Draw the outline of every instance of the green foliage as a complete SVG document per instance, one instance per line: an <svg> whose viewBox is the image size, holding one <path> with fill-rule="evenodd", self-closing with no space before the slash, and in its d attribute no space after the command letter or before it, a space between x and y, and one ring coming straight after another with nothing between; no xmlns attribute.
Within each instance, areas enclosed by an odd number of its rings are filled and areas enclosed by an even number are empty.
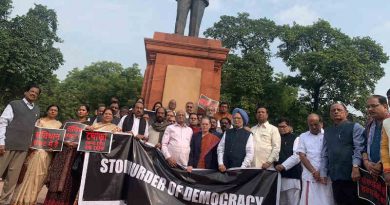
<svg viewBox="0 0 390 205"><path fill-rule="evenodd" d="M214 23L213 27L207 29L204 34L208 37L212 37L216 39L222 40L224 47L232 49L233 52L240 52L244 54L254 51L258 51L262 53L267 60L269 59L270 44L278 35L279 31L279 27L275 25L273 21L265 18L257 19L250 19L248 13L238 13L238 17L222 15L220 21Z"/></svg>
<svg viewBox="0 0 390 205"><path fill-rule="evenodd" d="M307 130L306 117L309 115L308 106L298 99L298 91L299 89L288 84L287 76L279 73L275 75L275 76L272 82L267 84L265 88L265 93L260 100L260 102L268 107L270 120L276 125L277 120L282 117L286 117L290 120L293 125L295 132L299 133L303 132Z"/></svg>
<svg viewBox="0 0 390 205"><path fill-rule="evenodd" d="M59 114L61 115L63 112L64 106L64 102L66 101L61 100L61 101L58 99L59 95L58 93L59 91L60 82L55 74L54 74L48 77L46 82L40 86L41 90L41 93L39 97L39 104L41 112L41 116L45 115L46 108L50 105L54 104L59 106L60 110Z"/></svg>
<svg viewBox="0 0 390 205"><path fill-rule="evenodd" d="M109 106L111 96L118 96L120 101L120 106L131 105L140 94L143 79L137 64L135 64L131 67L123 68L121 64L113 62L102 61L94 63L81 69L75 68L68 74L66 79L63 82L59 83L54 80L44 86L44 91L41 97L40 102L48 105L52 103L56 103L60 105L60 119L64 120L76 117L75 116L75 112L80 104L88 104L91 109L91 114L93 114L93 110L96 109L99 103L103 103Z"/></svg>
<svg viewBox="0 0 390 205"><path fill-rule="evenodd" d="M254 109L259 104L265 105L269 110L271 121L283 116L291 119L295 124L295 130L302 131L306 130L306 116L311 112L316 112L324 116L329 123L329 107L332 102L340 101L359 110L364 112L365 99L372 93L378 80L384 76L384 69L380 66L388 61L388 56L383 52L383 48L369 37L358 37L352 38L331 26L327 21L321 20L309 26L302 26L298 24L279 26L272 21L264 18L256 19L250 19L248 13L239 13L237 17L231 16L224 16L210 28L206 30L205 36L221 40L224 46L231 49L229 57L222 70L222 84L221 89L222 99L231 102L232 107L242 107L251 113L251 119L254 123ZM291 71L298 73L292 77L273 73L273 69L269 64L271 55L270 46L276 38L280 39L277 56L282 58ZM350 116L357 119L356 116Z"/></svg>
<svg viewBox="0 0 390 205"><path fill-rule="evenodd" d="M255 124L255 110L258 104L267 106L270 111L270 119L275 120L281 116L289 117L294 120L306 115L307 111L300 106L295 106L300 103L297 99L298 89L287 84L286 77L281 74L274 75L273 70L269 63L271 55L270 45L278 35L281 28L272 21L265 18L257 19L250 19L248 13L239 13L237 17L229 16L224 16L210 28L206 30L205 36L221 40L224 47L230 48L231 52L227 61L224 65L222 72L221 99L230 102L232 108L239 107L246 109L250 115L250 120L251 124ZM302 130L306 128L305 124L300 123L297 127Z"/></svg>
<svg viewBox="0 0 390 205"><path fill-rule="evenodd" d="M363 112L366 98L373 92L378 80L384 76L384 70L381 66L388 61L388 57L381 46L369 37L351 37L332 27L327 21L321 20L309 26L302 26L297 24L280 26L267 18L250 19L248 13L240 13L236 16L223 16L210 28L205 31L205 36L221 40L224 46L232 50L222 70L221 100L230 102L232 108L239 107L246 109L250 115L252 124L257 123L254 118L255 108L260 104L269 108L270 119L273 123L282 116L290 118L294 125L294 131L301 132L308 129L305 120L309 112L318 112L328 123L329 107L332 102L340 101ZM57 35L57 19L55 11L38 4L24 15L9 18L12 7L12 0L1 0L0 5L0 73L0 110L11 100L21 97L25 86L31 83L42 84L42 94L39 101L43 111L49 104L58 104L60 108L60 120L75 118L75 111L82 102L91 105L91 114L99 103L109 104L111 96L119 97L120 105L131 105L140 94L142 83L142 77L137 64L125 69L119 63L103 61L94 63L81 69L75 68L69 73L64 81L60 82L53 73L63 62L62 53L54 45L62 41ZM292 76L275 73L270 63L272 53L270 48L275 39L281 40L277 54L296 75Z"/></svg>
<svg viewBox="0 0 390 205"><path fill-rule="evenodd" d="M272 80L272 69L269 65L270 51L270 44L277 35L277 28L274 22L267 19L262 19L254 20L249 18L249 14L245 13L239 13L237 17L229 16L221 16L220 21L215 23L214 26L205 31L205 36L221 40L224 47L231 49L231 53L222 70L222 84L221 88L222 98L230 102L232 107L241 107L250 112L255 108L259 95L263 94L264 90L262 82L266 82Z"/></svg>
<svg viewBox="0 0 390 205"><path fill-rule="evenodd" d="M289 78L290 84L301 87L307 95L301 100L311 103L311 110L322 113L327 112L326 108L333 102L340 101L357 109L363 111L364 100L372 93L378 80L384 76L384 69L380 66L388 61L388 56L383 52L383 48L369 37L358 38L351 38L337 29L333 28L327 21L320 20L312 25L306 26L296 25L283 27L280 37L282 44L280 45L278 54L289 67L291 71L298 71L297 75Z"/></svg>
<svg viewBox="0 0 390 205"><path fill-rule="evenodd" d="M5 0L0 3L0 85L0 90L2 94L0 98L0 105L4 106L9 100L16 98L22 95L26 85L31 84L40 84L48 82L48 76L52 75L53 71L57 70L63 62L63 57L59 49L53 46L56 43L60 43L61 39L57 36L57 17L55 11L41 5L37 5L28 11L27 14L10 19L8 16L11 10L11 0Z"/></svg>
<svg viewBox="0 0 390 205"><path fill-rule="evenodd" d="M6 21L8 17L11 12L12 4L12 0L3 0L1 1L0 2L0 22L3 21L2 23L6 22Z"/></svg>

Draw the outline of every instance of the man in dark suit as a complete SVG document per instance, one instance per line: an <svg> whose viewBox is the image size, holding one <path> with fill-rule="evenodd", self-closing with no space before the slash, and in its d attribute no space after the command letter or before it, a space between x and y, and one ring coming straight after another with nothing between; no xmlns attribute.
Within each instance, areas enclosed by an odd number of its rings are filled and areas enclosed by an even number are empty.
<svg viewBox="0 0 390 205"><path fill-rule="evenodd" d="M199 35L199 30L200 26L203 16L205 8L209 5L209 1L207 0L177 0L178 5L177 10L176 22L175 27L175 33L178 34L184 35L185 25L186 27L187 17L190 10L191 10L190 18L189 35L189 36L193 36L198 37Z"/></svg>

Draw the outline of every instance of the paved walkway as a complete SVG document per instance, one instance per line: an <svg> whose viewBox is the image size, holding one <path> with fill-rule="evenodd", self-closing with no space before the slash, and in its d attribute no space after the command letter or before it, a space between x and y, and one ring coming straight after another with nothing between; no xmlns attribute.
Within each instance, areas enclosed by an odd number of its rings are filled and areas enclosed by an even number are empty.
<svg viewBox="0 0 390 205"><path fill-rule="evenodd" d="M46 186L45 185L39 194L37 202L39 204L43 204L44 200L46 196L47 190ZM3 181L0 181L0 190L2 190L3 185Z"/></svg>

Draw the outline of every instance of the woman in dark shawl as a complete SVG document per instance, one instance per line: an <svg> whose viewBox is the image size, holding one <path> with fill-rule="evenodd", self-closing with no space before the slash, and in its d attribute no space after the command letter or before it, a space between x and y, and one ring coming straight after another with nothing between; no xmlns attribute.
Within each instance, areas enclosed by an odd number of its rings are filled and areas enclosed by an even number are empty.
<svg viewBox="0 0 390 205"><path fill-rule="evenodd" d="M53 163L51 168L49 172L49 176L48 192L44 204L47 205L73 205L77 195L80 186L82 165L83 161L83 153L77 151L77 143L69 142L64 142L63 150L54 157ZM80 105L80 106L77 112L78 119L74 120L70 120L66 122L78 122L84 124L90 125L91 124L88 120L89 111L89 107L86 105Z"/></svg>

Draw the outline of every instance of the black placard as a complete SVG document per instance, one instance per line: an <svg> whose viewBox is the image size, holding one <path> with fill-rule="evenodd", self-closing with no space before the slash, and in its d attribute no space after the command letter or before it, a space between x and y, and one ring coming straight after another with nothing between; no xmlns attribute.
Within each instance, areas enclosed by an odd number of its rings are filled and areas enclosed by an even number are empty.
<svg viewBox="0 0 390 205"><path fill-rule="evenodd" d="M111 150L112 137L112 133L111 132L91 131L82 131L82 132L78 146L78 151L89 152L105 153L109 153Z"/></svg>
<svg viewBox="0 0 390 205"><path fill-rule="evenodd" d="M66 131L64 141L67 142L79 142L80 135L87 125L81 123L73 122L67 122L66 124L65 122L64 128Z"/></svg>
<svg viewBox="0 0 390 205"><path fill-rule="evenodd" d="M63 129L54 129L38 127L35 127L32 139L31 147L34 149L40 149L54 151L62 151L63 141L65 134L65 130Z"/></svg>

